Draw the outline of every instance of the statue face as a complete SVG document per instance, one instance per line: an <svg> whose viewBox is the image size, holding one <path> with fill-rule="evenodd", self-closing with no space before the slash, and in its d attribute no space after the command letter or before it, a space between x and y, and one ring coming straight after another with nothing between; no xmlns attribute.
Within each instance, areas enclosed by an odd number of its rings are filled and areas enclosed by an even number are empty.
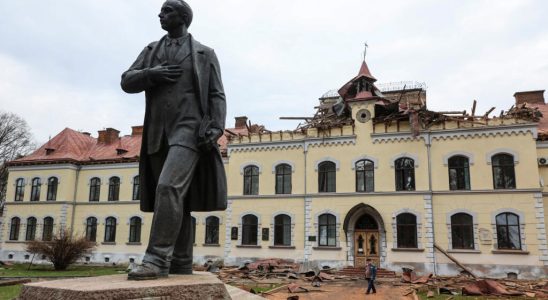
<svg viewBox="0 0 548 300"><path fill-rule="evenodd" d="M178 12L167 0L163 5L160 12L158 16L160 19L161 26L163 30L169 31L185 25L183 17Z"/></svg>

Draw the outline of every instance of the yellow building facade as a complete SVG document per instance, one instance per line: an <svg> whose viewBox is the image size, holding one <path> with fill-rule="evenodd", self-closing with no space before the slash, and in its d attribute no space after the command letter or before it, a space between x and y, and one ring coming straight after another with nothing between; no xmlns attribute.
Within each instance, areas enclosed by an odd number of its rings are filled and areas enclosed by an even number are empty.
<svg viewBox="0 0 548 300"><path fill-rule="evenodd" d="M543 91L516 94L517 103L522 109L521 114L513 110L496 118L460 116L427 111L422 92L413 100L391 100L374 85L375 80L364 62L359 74L337 92L320 98L320 107L324 112L309 120L308 125L293 131L242 130L241 122L227 132L223 153L228 182L228 208L225 212L195 213L195 262L223 258L226 264L236 264L249 260L274 257L292 259L309 267L328 265L332 267L363 266L367 257L375 260L381 268L398 271L405 266L442 275L454 275L461 271L443 252L447 253L470 268L476 275L502 277L514 272L520 278L545 277L548 269L548 250L546 229L548 164L548 142L543 141L544 119L538 112L544 109ZM66 130L64 141L50 142L25 159L11 162L6 204L0 230L0 260L26 261L33 257L23 249L27 239L46 239L60 227L72 228L74 233L84 234L98 242L97 250L84 260L102 263L140 261L145 251L152 215L140 212L137 196L138 156L134 141L140 138L140 129L136 126L131 136L121 137L112 129L101 131L97 140L86 134ZM94 149L96 157L87 157L82 145L80 157L47 158L62 150L63 143L71 143L70 136ZM57 178L56 196L52 197L54 186L51 178Z"/></svg>

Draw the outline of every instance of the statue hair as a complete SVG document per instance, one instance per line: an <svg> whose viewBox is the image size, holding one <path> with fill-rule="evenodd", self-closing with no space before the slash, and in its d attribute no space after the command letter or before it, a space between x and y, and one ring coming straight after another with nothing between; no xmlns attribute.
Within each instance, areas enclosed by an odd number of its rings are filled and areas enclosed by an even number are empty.
<svg viewBox="0 0 548 300"><path fill-rule="evenodd" d="M174 5L174 7L181 16L185 16L186 14L185 22L187 27L189 27L192 22L193 18L193 12L190 6L183 0L169 0L165 1L170 3Z"/></svg>

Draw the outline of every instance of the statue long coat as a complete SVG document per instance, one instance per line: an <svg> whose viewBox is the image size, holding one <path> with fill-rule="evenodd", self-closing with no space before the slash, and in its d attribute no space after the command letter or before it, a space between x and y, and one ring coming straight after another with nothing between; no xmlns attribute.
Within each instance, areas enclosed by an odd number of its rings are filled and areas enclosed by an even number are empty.
<svg viewBox="0 0 548 300"><path fill-rule="evenodd" d="M151 172L147 150L147 138L150 116L150 104L156 100L152 91L153 84L147 76L147 69L162 63L160 48L165 35L160 41L149 44L141 53L135 62L122 76L122 89L129 93L137 93L145 91L146 103L139 168L140 180L140 207L143 212L154 212L156 185ZM224 131L226 112L226 102L221 77L219 63L213 50L195 41L191 35L189 39L193 63L194 81L195 90L200 102L203 114L203 108L207 107L212 121L212 127L218 128ZM185 201L191 211L206 211L225 210L227 205L227 187L225 170L218 146L216 146L210 151L201 151L199 160L190 189Z"/></svg>

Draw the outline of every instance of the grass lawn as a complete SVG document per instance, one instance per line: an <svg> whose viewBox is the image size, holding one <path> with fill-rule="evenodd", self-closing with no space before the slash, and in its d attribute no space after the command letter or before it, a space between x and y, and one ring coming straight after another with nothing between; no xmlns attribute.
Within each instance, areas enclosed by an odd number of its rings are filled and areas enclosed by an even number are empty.
<svg viewBox="0 0 548 300"><path fill-rule="evenodd" d="M14 286L10 286L0 287L0 300L6 300L13 299L18 296L21 290L22 286L23 285L12 285Z"/></svg>
<svg viewBox="0 0 548 300"><path fill-rule="evenodd" d="M67 276L93 276L110 275L124 273L126 268L123 266L99 266L77 265L70 266L66 271L55 271L51 265L33 265L28 271L28 264L15 264L12 266L0 266L0 277L44 277Z"/></svg>

